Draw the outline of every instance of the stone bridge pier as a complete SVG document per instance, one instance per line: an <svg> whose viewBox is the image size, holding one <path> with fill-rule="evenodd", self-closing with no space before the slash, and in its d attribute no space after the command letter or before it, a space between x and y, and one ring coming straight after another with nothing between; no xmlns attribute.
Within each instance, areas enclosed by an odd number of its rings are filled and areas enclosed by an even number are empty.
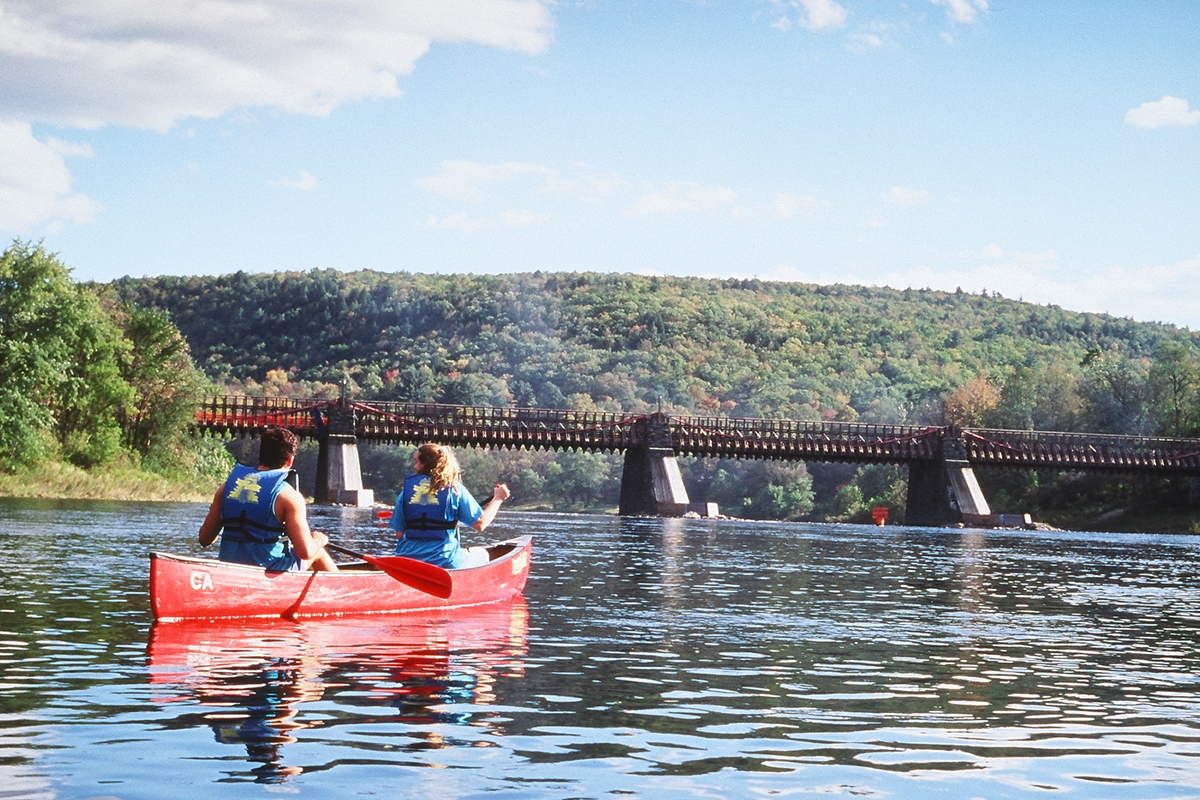
<svg viewBox="0 0 1200 800"><path fill-rule="evenodd" d="M1032 525L1029 514L993 514L968 460L966 447L961 431L955 426L949 426L941 440L940 457L934 461L916 461L909 464L908 487L905 516L905 525L936 527L959 524L1011 527L1027 527Z"/></svg>
<svg viewBox="0 0 1200 800"><path fill-rule="evenodd" d="M314 501L319 504L367 507L374 504L373 490L363 488L356 436L356 413L343 399L327 406L323 413L319 410L313 411L319 445Z"/></svg>
<svg viewBox="0 0 1200 800"><path fill-rule="evenodd" d="M626 449L623 468L619 512L623 516L681 516L693 510L703 516L717 515L716 504L691 504L672 445L669 415L658 412L638 421L634 439L639 443Z"/></svg>

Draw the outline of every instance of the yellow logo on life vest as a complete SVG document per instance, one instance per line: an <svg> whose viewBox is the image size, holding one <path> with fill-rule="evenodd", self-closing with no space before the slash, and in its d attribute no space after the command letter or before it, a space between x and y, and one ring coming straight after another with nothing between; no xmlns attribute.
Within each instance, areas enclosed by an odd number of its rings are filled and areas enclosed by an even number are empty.
<svg viewBox="0 0 1200 800"><path fill-rule="evenodd" d="M232 490L228 493L227 498L233 500L241 499L242 501L250 504L254 504L258 502L258 496L261 489L258 475L246 475L237 480Z"/></svg>
<svg viewBox="0 0 1200 800"><path fill-rule="evenodd" d="M414 505L438 505L437 492L433 491L429 480L425 480L414 487L410 503Z"/></svg>

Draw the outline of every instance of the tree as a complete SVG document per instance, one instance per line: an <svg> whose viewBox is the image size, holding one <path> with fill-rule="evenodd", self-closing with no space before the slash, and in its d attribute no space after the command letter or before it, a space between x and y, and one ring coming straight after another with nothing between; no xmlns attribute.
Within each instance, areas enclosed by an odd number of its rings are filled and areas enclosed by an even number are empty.
<svg viewBox="0 0 1200 800"><path fill-rule="evenodd" d="M1198 402L1200 398L1200 366L1192 349L1182 343L1170 342L1160 346L1155 352L1148 378L1159 413L1161 432L1169 436L1191 436L1200 424Z"/></svg>
<svg viewBox="0 0 1200 800"><path fill-rule="evenodd" d="M1079 376L1077 371L1060 359L1038 369L1021 366L1015 369L1001 390L998 404L990 416L999 427L1026 430L1075 430L1078 426L1080 416L1084 409L1084 402L1079 392Z"/></svg>
<svg viewBox="0 0 1200 800"><path fill-rule="evenodd" d="M126 304L117 316L129 345L119 358L120 373L133 389L133 401L117 415L124 429L126 444L144 457L152 453L167 455L179 449L180 438L193 417L205 383L203 376L191 361L187 343L164 311L137 308Z"/></svg>
<svg viewBox="0 0 1200 800"><path fill-rule="evenodd" d="M1146 359L1133 360L1116 353L1102 353L1097 350L1090 353L1084 364L1084 378L1079 389L1084 405L1081 429L1102 433L1149 434L1153 432L1154 398L1147 374L1149 366Z"/></svg>
<svg viewBox="0 0 1200 800"><path fill-rule="evenodd" d="M436 395L436 377L432 369L426 364L417 365L409 364L396 371L385 374L384 389L385 398L407 402L423 403L434 402Z"/></svg>
<svg viewBox="0 0 1200 800"><path fill-rule="evenodd" d="M946 397L943 406L946 423L966 427L983 427L987 417L1000 403L1001 395L997 387L985 378L976 377L952 391Z"/></svg>
<svg viewBox="0 0 1200 800"><path fill-rule="evenodd" d="M134 392L120 374L116 356L124 344L112 321L103 313L95 295L72 283L68 269L41 247L17 242L0 256L0 447L5 455L5 466L27 465L50 453L49 447L56 446L73 462L85 466L110 460L119 450L121 431L115 414L127 408Z"/></svg>

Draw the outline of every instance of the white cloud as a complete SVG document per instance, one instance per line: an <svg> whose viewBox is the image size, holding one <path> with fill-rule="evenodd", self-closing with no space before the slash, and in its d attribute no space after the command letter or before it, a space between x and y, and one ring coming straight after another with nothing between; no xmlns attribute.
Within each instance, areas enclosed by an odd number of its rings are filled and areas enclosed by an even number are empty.
<svg viewBox="0 0 1200 800"><path fill-rule="evenodd" d="M484 187L493 184L507 182L519 177L532 174L550 178L555 172L549 168L537 165L513 161L496 164L465 160L442 161L442 172L419 181L419 185L434 193L462 200L479 201L485 198Z"/></svg>
<svg viewBox="0 0 1200 800"><path fill-rule="evenodd" d="M850 36L851 46L855 50L864 51L882 48L885 44L883 40L879 35L872 33L857 33Z"/></svg>
<svg viewBox="0 0 1200 800"><path fill-rule="evenodd" d="M789 192L777 192L767 207L769 215L777 219L787 219L816 211L818 204L817 199L811 196L794 194Z"/></svg>
<svg viewBox="0 0 1200 800"><path fill-rule="evenodd" d="M897 186L882 195L882 199L892 205L905 209L909 209L929 202L931 198L930 192Z"/></svg>
<svg viewBox="0 0 1200 800"><path fill-rule="evenodd" d="M800 11L800 16L796 23L786 14L774 20L770 26L785 32L791 30L795 23L813 32L843 28L849 12L834 0L789 0L785 3L780 0L772 0L772 5L776 7L790 8Z"/></svg>
<svg viewBox="0 0 1200 800"><path fill-rule="evenodd" d="M186 117L213 118L237 107L268 106L295 113L326 114L340 104L369 97L399 96L397 77L408 74L434 41L472 42L535 54L547 46L551 29L549 10L544 0L415 0L405 3L383 3L372 0L261 0L251 3L234 0L79 2L75 0L6 0L0 19L0 104L10 117L89 129L109 124L165 130Z"/></svg>
<svg viewBox="0 0 1200 800"><path fill-rule="evenodd" d="M419 180L419 185L434 193L461 200L478 202L487 198L489 188L499 189L502 184L509 184L530 176L537 179L536 191L575 195L587 200L594 200L611 195L627 184L624 180L614 175L600 173L582 164L573 165L567 174L548 166L513 161L500 163L491 163L466 160L442 161L440 173ZM506 186L504 191L512 193L512 186Z"/></svg>
<svg viewBox="0 0 1200 800"><path fill-rule="evenodd" d="M87 145L74 144L51 138L44 142L35 138L29 123L0 121L0 228L25 234L39 224L49 222L53 230L65 222L88 222L100 206L84 195L73 191L71 176L63 156L88 156L92 152Z"/></svg>
<svg viewBox="0 0 1200 800"><path fill-rule="evenodd" d="M283 179L273 182L272 185L280 187L306 191L314 189L319 182L317 178L307 171L301 171L299 178L295 179Z"/></svg>
<svg viewBox="0 0 1200 800"><path fill-rule="evenodd" d="M986 13L989 7L987 0L930 0L933 4L946 6L948 16L957 22L967 24L975 22L981 13Z"/></svg>
<svg viewBox="0 0 1200 800"><path fill-rule="evenodd" d="M1153 129L1163 127L1171 127L1192 126L1200 123L1200 109L1189 109L1188 100L1167 95L1160 100L1144 103L1126 113L1124 120L1126 124L1145 129Z"/></svg>
<svg viewBox="0 0 1200 800"><path fill-rule="evenodd" d="M543 224L550 220L550 216L527 210L510 210L491 217L472 217L464 213L458 213L442 217L430 217L425 224L425 227L456 230L463 232L473 233L488 230L497 230Z"/></svg>
<svg viewBox="0 0 1200 800"><path fill-rule="evenodd" d="M846 9L833 0L799 0L806 13L804 25L807 29L814 32L822 30L839 28L844 25L848 14Z"/></svg>
<svg viewBox="0 0 1200 800"><path fill-rule="evenodd" d="M706 186L686 181L671 181L659 186L646 185L645 191L622 211L626 216L632 218L644 218L656 216L672 216L684 213L708 213L732 209L738 198L737 192L726 187L716 186Z"/></svg>
<svg viewBox="0 0 1200 800"><path fill-rule="evenodd" d="M563 170L548 166L515 161L492 163L463 160L442 161L440 172L420 180L418 184L437 195L473 203L492 201L538 203L538 196L557 195L570 197L590 205L602 205L614 200L623 206L620 213L634 219L674 216L690 213L726 214L739 220L786 219L813 213L820 204L815 197L785 191L777 191L766 201L739 206L739 193L725 186L708 186L689 181L669 181L661 184L643 183L640 190L629 194L630 182L617 175L600 172L584 164L573 164ZM426 225L464 230L478 230L505 224L529 224L529 217L495 218L454 214L446 217L432 216Z"/></svg>

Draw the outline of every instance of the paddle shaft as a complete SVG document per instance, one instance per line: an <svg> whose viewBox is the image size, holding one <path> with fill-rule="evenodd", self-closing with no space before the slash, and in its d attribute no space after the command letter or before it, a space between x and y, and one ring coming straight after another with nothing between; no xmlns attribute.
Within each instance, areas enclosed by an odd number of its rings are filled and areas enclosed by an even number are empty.
<svg viewBox="0 0 1200 800"><path fill-rule="evenodd" d="M332 543L332 542L326 544L326 549L363 560L367 560L367 555Z"/></svg>

